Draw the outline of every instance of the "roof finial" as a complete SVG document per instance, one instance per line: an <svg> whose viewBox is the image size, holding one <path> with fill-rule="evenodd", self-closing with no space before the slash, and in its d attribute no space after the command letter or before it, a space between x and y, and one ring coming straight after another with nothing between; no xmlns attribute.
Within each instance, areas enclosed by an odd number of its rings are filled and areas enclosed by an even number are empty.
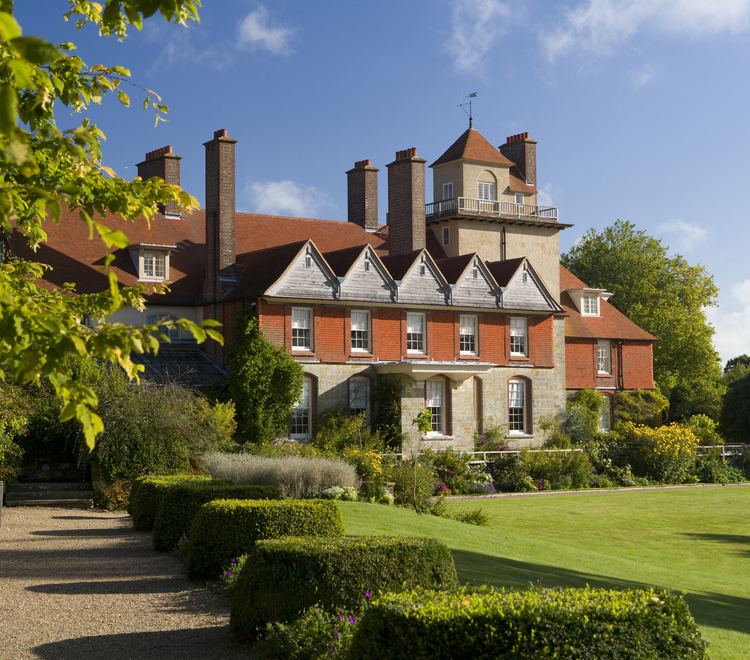
<svg viewBox="0 0 750 660"><path fill-rule="evenodd" d="M469 130L473 127L472 100L472 99L477 97L477 92L472 92L466 96L467 102L459 105L464 111L468 116L469 120ZM468 110L466 109L468 105Z"/></svg>

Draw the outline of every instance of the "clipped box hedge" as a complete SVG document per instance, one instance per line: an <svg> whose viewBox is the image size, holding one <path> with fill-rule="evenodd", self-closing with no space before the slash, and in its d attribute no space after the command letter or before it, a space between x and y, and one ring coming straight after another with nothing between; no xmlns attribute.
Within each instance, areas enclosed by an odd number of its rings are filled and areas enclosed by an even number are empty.
<svg viewBox="0 0 750 660"><path fill-rule="evenodd" d="M535 659L539 658L642 659L665 658L698 659L707 657L705 644L683 598L654 590L534 589L523 591L503 591L486 587L478 589L464 589L452 594L423 590L383 595L365 612L354 633L350 657L381 660L409 658L415 660L442 657Z"/></svg>
<svg viewBox="0 0 750 660"><path fill-rule="evenodd" d="M138 478L133 482L127 508L136 529L148 531L152 531L154 523L163 494L171 485L181 483L208 482L213 480L207 475L177 474L179 475L150 475Z"/></svg>
<svg viewBox="0 0 750 660"><path fill-rule="evenodd" d="M260 500L281 498L279 489L273 486L266 486L209 482L170 484L163 492L153 527L153 540L155 549L163 551L175 549L183 533L188 533L194 517L202 505L213 500L230 498Z"/></svg>
<svg viewBox="0 0 750 660"><path fill-rule="evenodd" d="M223 566L232 558L250 551L258 540L277 538L284 536L311 536L334 537L343 536L343 525L340 512L335 502L320 500L304 500L258 501L233 499L213 501L201 507L194 519L190 529L187 556L188 575L192 578L217 578Z"/></svg>
<svg viewBox="0 0 750 660"><path fill-rule="evenodd" d="M259 542L250 554L238 579L231 606L231 627L241 637L255 640L269 622L288 622L297 618L310 606L316 604L331 611L346 610L356 611L363 605L365 591L374 593L420 586L433 589L455 589L458 585L455 563L447 546L435 539L373 536L330 539L293 538Z"/></svg>

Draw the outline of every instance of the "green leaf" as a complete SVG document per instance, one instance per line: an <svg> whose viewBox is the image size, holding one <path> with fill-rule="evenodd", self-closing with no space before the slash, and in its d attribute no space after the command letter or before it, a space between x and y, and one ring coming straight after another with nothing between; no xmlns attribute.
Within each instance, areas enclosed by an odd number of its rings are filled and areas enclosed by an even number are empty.
<svg viewBox="0 0 750 660"><path fill-rule="evenodd" d="M128 238L121 230L114 230L100 223L95 223L95 227L103 242L108 247L126 248L128 244Z"/></svg>
<svg viewBox="0 0 750 660"><path fill-rule="evenodd" d="M126 107L130 107L130 99L129 95L125 92L119 89L118 94L118 98L120 102L120 103Z"/></svg>
<svg viewBox="0 0 750 660"><path fill-rule="evenodd" d="M0 83L0 133L9 134L16 127L17 115L17 97L16 90L7 83Z"/></svg>
<svg viewBox="0 0 750 660"><path fill-rule="evenodd" d="M20 36L22 32L20 26L12 15L6 12L0 12L0 40L7 42Z"/></svg>
<svg viewBox="0 0 750 660"><path fill-rule="evenodd" d="M63 56L59 49L49 42L36 36L21 36L11 40L11 44L23 58L27 60L33 64L42 65L58 60Z"/></svg>

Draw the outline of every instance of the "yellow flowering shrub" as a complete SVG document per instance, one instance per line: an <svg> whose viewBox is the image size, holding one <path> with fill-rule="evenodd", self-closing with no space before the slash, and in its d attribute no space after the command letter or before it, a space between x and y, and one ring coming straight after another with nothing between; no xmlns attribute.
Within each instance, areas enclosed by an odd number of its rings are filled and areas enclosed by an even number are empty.
<svg viewBox="0 0 750 660"><path fill-rule="evenodd" d="M377 451L373 449L367 449L353 446L349 446L344 449L341 455L343 459L355 466L357 474L361 480L370 482L382 480L384 473L382 455Z"/></svg>
<svg viewBox="0 0 750 660"><path fill-rule="evenodd" d="M690 427L674 423L655 428L627 422L623 426L624 435L635 447L640 455L642 466L647 475L658 481L672 483L682 483L691 478L696 459L696 448L700 441Z"/></svg>

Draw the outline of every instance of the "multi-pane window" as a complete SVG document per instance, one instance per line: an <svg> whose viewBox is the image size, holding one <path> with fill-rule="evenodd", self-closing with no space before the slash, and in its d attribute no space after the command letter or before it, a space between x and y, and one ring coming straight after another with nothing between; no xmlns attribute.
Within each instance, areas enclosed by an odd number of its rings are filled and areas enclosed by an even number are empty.
<svg viewBox="0 0 750 660"><path fill-rule="evenodd" d="M445 226L442 230L442 241L444 245L448 245L450 242L450 228Z"/></svg>
<svg viewBox="0 0 750 660"><path fill-rule="evenodd" d="M524 198L523 194L517 193L515 195L515 203L519 205L525 204L524 203Z"/></svg>
<svg viewBox="0 0 750 660"><path fill-rule="evenodd" d="M370 315L368 311L351 311L351 351L369 352L370 348Z"/></svg>
<svg viewBox="0 0 750 660"><path fill-rule="evenodd" d="M444 433L445 414L444 397L444 381L441 379L426 380L425 401L425 407L431 412L431 433L436 434L440 434Z"/></svg>
<svg viewBox="0 0 750 660"><path fill-rule="evenodd" d="M358 415L364 413L366 420L369 415L369 380L365 378L353 378L348 381L349 385L349 408L352 415Z"/></svg>
<svg viewBox="0 0 750 660"><path fill-rule="evenodd" d="M407 352L424 353L425 349L425 318L423 314L417 313L407 313Z"/></svg>
<svg viewBox="0 0 750 660"><path fill-rule="evenodd" d="M509 403L509 431L512 433L526 433L526 399L527 401L526 383L521 380L511 380L509 383L508 399Z"/></svg>
<svg viewBox="0 0 750 660"><path fill-rule="evenodd" d="M301 394L293 409L290 425L290 437L293 439L304 440L308 440L310 436L311 406L311 381L309 377L305 377L303 381L303 386Z"/></svg>
<svg viewBox="0 0 750 660"><path fill-rule="evenodd" d="M453 192L453 182L442 183L442 200L448 200L452 199L454 195Z"/></svg>
<svg viewBox="0 0 750 660"><path fill-rule="evenodd" d="M292 308L292 350L312 350L312 310L308 308Z"/></svg>
<svg viewBox="0 0 750 660"><path fill-rule="evenodd" d="M611 430L611 418L610 403L609 398L605 398L605 401L601 408L599 412L599 430L602 431L607 432Z"/></svg>
<svg viewBox="0 0 750 660"><path fill-rule="evenodd" d="M477 186L478 194L478 198L483 200L496 201L496 184L494 183L478 182Z"/></svg>
<svg viewBox="0 0 750 660"><path fill-rule="evenodd" d="M477 317L472 315L461 315L459 327L459 343L460 353L465 354L477 354Z"/></svg>
<svg viewBox="0 0 750 660"><path fill-rule="evenodd" d="M143 256L143 277L151 279L166 279L166 254L162 252L150 251L144 251Z"/></svg>
<svg viewBox="0 0 750 660"><path fill-rule="evenodd" d="M606 340L599 340L597 343L597 357L598 373L609 374L611 373L611 357L610 342Z"/></svg>
<svg viewBox="0 0 750 660"><path fill-rule="evenodd" d="M172 316L166 313L150 314L148 320L148 325L156 325L164 321L175 320ZM170 340L177 340L179 337L179 328L175 327L171 327L171 328L163 330Z"/></svg>
<svg viewBox="0 0 750 660"><path fill-rule="evenodd" d="M510 320L510 354L513 356L528 356L527 325L527 319L519 317L512 317Z"/></svg>
<svg viewBox="0 0 750 660"><path fill-rule="evenodd" d="M599 316L599 297L595 295L586 295L582 297L582 314L588 316Z"/></svg>

